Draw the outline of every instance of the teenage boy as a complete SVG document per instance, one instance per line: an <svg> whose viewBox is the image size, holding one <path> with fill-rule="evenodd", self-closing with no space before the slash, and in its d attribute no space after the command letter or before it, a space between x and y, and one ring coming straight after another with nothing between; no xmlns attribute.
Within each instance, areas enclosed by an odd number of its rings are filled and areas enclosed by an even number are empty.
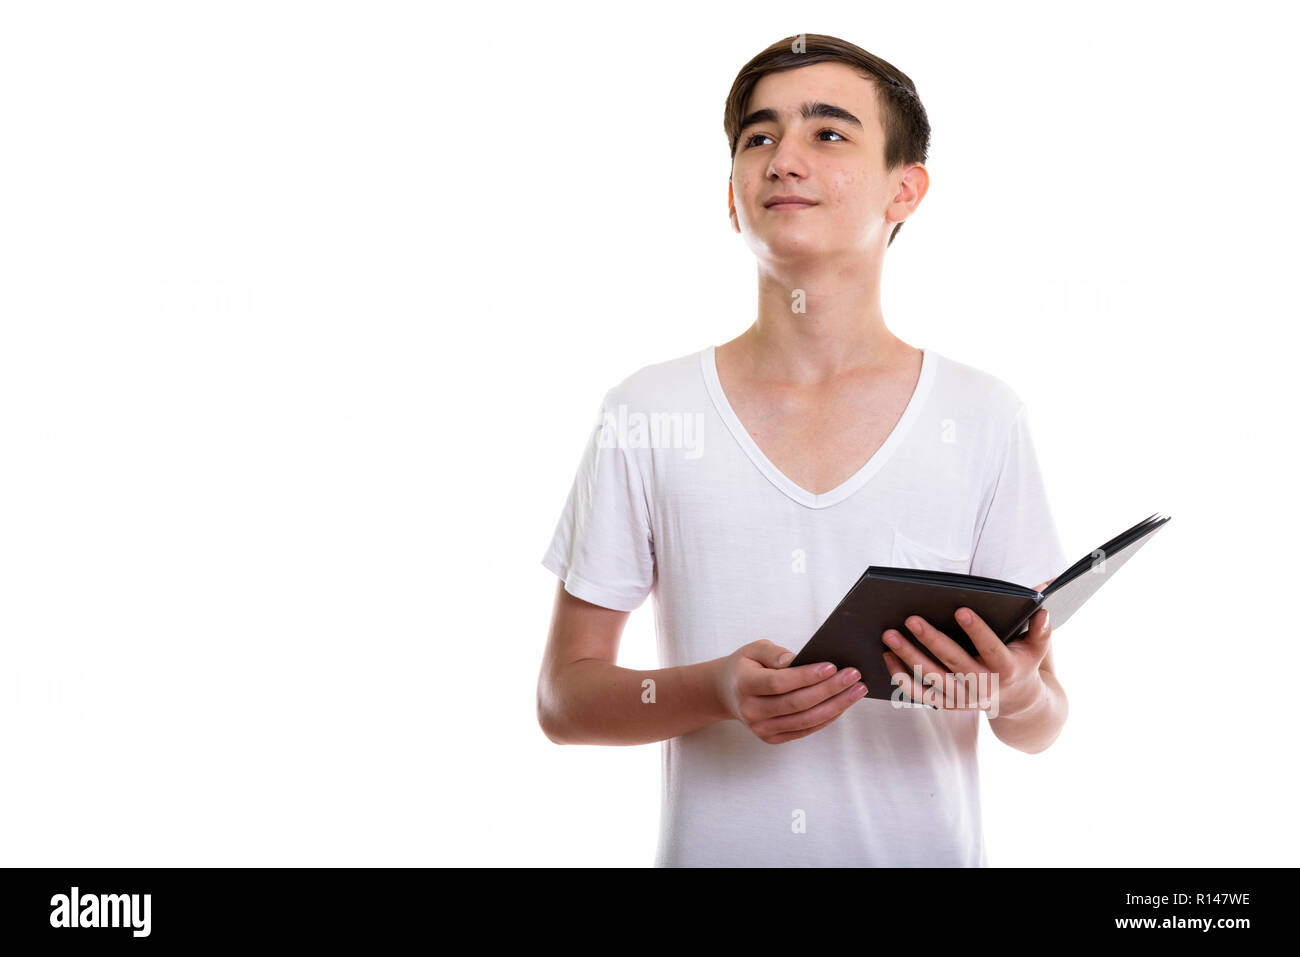
<svg viewBox="0 0 1300 957"><path fill-rule="evenodd" d="M726 103L725 124L732 155L728 216L758 259L758 313L752 327L720 346L642 368L609 391L543 563L560 577L538 688L538 722L556 743L622 745L664 742L658 865L986 866L976 753L981 708L998 740L1028 753L1049 747L1066 721L1067 699L1054 673L1046 612L1036 614L1027 637L1006 647L976 618L960 622L981 652L974 660L926 621L908 618L913 634L875 636L901 690L920 701L911 673L997 674L996 716L987 699L924 709L868 698L856 672L812 663L792 670L788 662L870 563L958 571L1041 587L1066 566L1032 444L1024 402L992 375L898 339L885 325L879 288L886 249L926 195L929 122L911 79L883 60L839 38L810 35L776 43L740 70ZM627 615L654 594L660 670L636 671L615 664Z"/></svg>

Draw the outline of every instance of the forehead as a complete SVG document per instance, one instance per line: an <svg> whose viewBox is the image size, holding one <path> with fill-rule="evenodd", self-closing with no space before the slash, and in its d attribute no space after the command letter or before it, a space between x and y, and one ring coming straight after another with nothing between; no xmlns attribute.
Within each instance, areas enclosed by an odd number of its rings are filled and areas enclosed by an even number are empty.
<svg viewBox="0 0 1300 957"><path fill-rule="evenodd" d="M867 129L880 128L879 108L873 83L846 64L835 62L823 62L764 75L754 87L745 110L746 114L761 109L774 109L783 120L795 118L802 103L816 100L843 108L860 118Z"/></svg>

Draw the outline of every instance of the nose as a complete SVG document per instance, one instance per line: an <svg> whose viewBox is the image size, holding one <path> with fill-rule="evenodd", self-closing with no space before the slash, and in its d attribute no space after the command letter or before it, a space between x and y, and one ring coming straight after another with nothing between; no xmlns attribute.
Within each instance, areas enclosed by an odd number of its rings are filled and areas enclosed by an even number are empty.
<svg viewBox="0 0 1300 957"><path fill-rule="evenodd" d="M773 155L767 171L769 177L774 176L778 179L783 179L790 174L800 178L806 175L806 164L800 154L799 147L793 138L786 137L778 146Z"/></svg>

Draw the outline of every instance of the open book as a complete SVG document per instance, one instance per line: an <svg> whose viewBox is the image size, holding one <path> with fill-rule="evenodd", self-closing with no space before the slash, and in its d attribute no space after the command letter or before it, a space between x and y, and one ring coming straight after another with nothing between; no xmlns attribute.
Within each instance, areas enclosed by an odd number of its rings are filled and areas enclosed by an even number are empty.
<svg viewBox="0 0 1300 957"><path fill-rule="evenodd" d="M980 653L953 614L962 606L970 608L1006 643L1027 635L1030 619L1041 608L1048 609L1053 635L1170 517L1157 512L1107 542L1058 575L1043 592L1010 582L953 572L869 566L787 667L828 661L840 668L857 667L868 690L866 697L890 701L895 689L883 658L883 633L892 627L933 659L935 656L905 627L905 619L916 614L954 640L974 658Z"/></svg>

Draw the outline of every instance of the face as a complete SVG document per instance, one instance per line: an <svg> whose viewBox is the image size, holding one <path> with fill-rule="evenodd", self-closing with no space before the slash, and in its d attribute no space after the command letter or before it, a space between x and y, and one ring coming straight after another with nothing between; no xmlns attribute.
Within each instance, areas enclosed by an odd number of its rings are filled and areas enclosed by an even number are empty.
<svg viewBox="0 0 1300 957"><path fill-rule="evenodd" d="M846 255L855 259L884 248L895 225L908 217L923 195L929 179L920 163L887 172L884 166L884 132L874 86L845 64L827 62L765 75L752 92L737 144L728 198L732 223L760 259L783 261ZM772 198L781 194L811 200L814 205L768 206Z"/></svg>

